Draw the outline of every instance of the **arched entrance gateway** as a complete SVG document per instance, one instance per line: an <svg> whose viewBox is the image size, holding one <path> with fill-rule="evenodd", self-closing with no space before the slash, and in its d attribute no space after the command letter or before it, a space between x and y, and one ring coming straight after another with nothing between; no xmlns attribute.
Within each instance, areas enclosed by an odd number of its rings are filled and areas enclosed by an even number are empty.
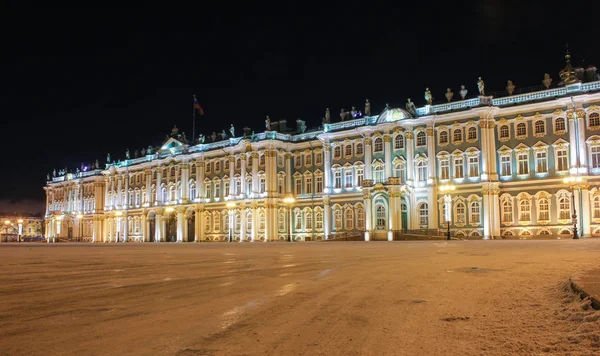
<svg viewBox="0 0 600 356"><path fill-rule="evenodd" d="M151 242L155 242L156 226L156 214L154 211L150 211L147 218L148 220L148 224L147 241Z"/></svg>
<svg viewBox="0 0 600 356"><path fill-rule="evenodd" d="M170 212L166 217L166 221L165 222L166 226L164 240L166 242L176 242L177 240L177 220L176 215L174 212Z"/></svg>
<svg viewBox="0 0 600 356"><path fill-rule="evenodd" d="M195 221L196 215L194 211L194 210L189 209L186 213L185 218L187 221L187 242L194 242L195 240Z"/></svg>

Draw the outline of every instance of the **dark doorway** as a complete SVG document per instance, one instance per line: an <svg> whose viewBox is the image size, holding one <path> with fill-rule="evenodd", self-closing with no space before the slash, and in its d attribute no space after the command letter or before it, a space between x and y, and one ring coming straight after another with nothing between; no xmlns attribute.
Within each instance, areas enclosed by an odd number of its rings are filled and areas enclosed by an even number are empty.
<svg viewBox="0 0 600 356"><path fill-rule="evenodd" d="M188 242L194 242L195 240L195 212L193 212L187 217L188 221L187 220L188 232Z"/></svg>
<svg viewBox="0 0 600 356"><path fill-rule="evenodd" d="M177 220L175 214L170 214L166 222L166 232L165 241L168 242L174 242L176 241L177 231Z"/></svg>

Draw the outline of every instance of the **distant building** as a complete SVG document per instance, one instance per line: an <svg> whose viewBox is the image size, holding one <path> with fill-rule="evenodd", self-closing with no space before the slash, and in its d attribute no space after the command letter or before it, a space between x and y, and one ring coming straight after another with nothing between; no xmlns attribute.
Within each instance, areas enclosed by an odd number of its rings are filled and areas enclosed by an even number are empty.
<svg viewBox="0 0 600 356"><path fill-rule="evenodd" d="M42 215L34 216L26 214L19 215L4 213L0 213L0 242L7 242L26 241L36 239L43 239L43 227L44 219Z"/></svg>
<svg viewBox="0 0 600 356"><path fill-rule="evenodd" d="M486 93L483 80L468 86L455 95L448 90L445 103L434 103L428 88L424 97L429 104L421 107L389 108L375 115L365 104L364 115L353 108L351 116L341 111L339 122L332 122L328 109L321 128L305 131L305 126L292 133L266 118L266 132L225 139L208 143L189 143L175 129L160 147L133 158L107 163L106 167L74 173L64 172L46 182L46 228L49 237L76 238L97 242L133 241L247 241L314 240L357 234L368 240L397 240L404 232L443 233L449 223L452 236L479 238L554 236L571 237L575 225L582 237L600 236L600 84L595 67L573 68L567 54L567 64L555 82L546 74L541 86L518 91L510 81L503 93Z"/></svg>

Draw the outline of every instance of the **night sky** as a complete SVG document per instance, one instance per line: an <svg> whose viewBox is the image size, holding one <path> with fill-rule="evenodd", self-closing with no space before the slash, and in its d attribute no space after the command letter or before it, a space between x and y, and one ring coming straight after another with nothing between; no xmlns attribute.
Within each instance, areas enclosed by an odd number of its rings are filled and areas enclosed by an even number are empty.
<svg viewBox="0 0 600 356"><path fill-rule="evenodd" d="M398 1L379 7L369 2L311 5L305 2L264 5L217 2L174 12L164 9L151 15L147 10L3 9L2 104L1 128L3 147L0 199L44 198L45 173L64 167L74 168L97 159L103 164L109 151L113 159L124 158L125 150L159 145L174 125L191 136L193 104L191 96L195 93L206 114L196 120L196 133L220 131L234 124L239 134L243 125L263 132L265 114L274 121L286 118L290 124L298 118L306 120L308 128L319 125L328 106L335 122L342 107L348 110L353 105L362 111L366 97L371 100L373 113L380 112L386 104L403 107L408 97L422 107L424 87L430 87L436 103L442 101L447 87L451 87L457 99L461 83L475 96L477 76L484 78L487 92L503 91L509 78L519 88L539 85L546 71L558 82L558 72L564 65L565 44L568 40L574 65L600 64L599 2L563 2L553 8L497 0L469 2L465 7L453 0L441 5L423 0L410 5Z"/></svg>

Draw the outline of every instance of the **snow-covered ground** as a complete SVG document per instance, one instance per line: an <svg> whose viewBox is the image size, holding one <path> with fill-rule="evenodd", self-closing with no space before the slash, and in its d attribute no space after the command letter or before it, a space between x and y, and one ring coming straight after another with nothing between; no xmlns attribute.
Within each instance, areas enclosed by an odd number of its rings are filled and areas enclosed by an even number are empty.
<svg viewBox="0 0 600 356"><path fill-rule="evenodd" d="M597 267L600 260L600 239L589 240L495 241L376 242L141 244L97 245L38 244L0 245L0 355L354 355L600 355L600 314L568 290L567 283L570 276Z"/></svg>

